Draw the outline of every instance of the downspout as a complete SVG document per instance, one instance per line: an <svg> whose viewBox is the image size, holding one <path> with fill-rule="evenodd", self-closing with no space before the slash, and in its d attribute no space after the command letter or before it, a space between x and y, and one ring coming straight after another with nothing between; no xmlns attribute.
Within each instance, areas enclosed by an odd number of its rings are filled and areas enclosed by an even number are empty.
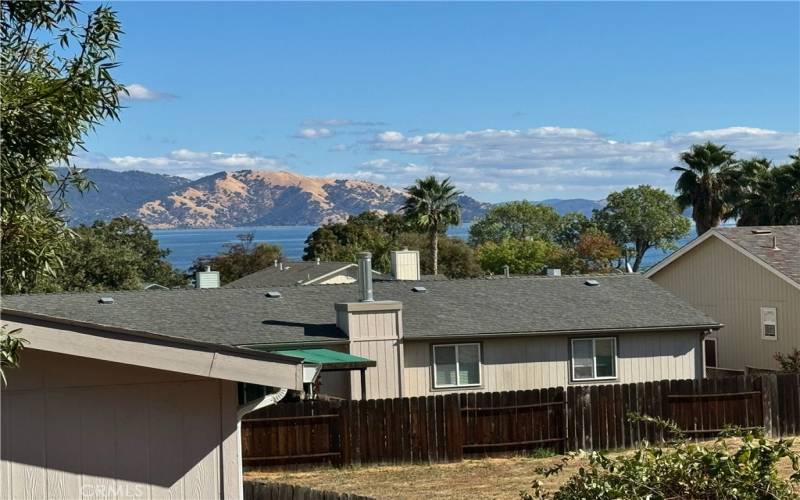
<svg viewBox="0 0 800 500"><path fill-rule="evenodd" d="M276 404L285 397L288 392L287 388L279 388L276 392L269 394L250 402L239 406L237 410L237 451L240 465L238 469L239 500L243 500L244 496L243 491L243 463L241 437L241 421L244 416L257 410Z"/></svg>

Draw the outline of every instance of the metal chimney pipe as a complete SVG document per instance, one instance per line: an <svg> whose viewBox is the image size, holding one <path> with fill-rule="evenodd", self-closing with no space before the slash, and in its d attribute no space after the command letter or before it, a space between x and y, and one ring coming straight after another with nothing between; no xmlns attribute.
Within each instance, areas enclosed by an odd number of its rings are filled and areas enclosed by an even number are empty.
<svg viewBox="0 0 800 500"><path fill-rule="evenodd" d="M779 250L777 243L777 236L773 236L773 240L772 249L777 250Z"/></svg>
<svg viewBox="0 0 800 500"><path fill-rule="evenodd" d="M371 252L361 252L357 254L358 270L359 302L374 302L373 291L373 284L371 262Z"/></svg>

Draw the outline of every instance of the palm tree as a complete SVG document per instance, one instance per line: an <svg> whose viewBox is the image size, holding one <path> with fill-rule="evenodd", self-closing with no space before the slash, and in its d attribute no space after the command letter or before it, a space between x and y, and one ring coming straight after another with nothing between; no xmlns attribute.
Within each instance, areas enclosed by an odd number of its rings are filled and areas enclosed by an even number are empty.
<svg viewBox="0 0 800 500"><path fill-rule="evenodd" d="M680 160L686 166L675 166L670 170L682 172L676 183L677 201L682 210L690 206L698 235L702 234L708 230L719 225L721 221L731 215L736 199L736 165L733 158L735 153L711 142L692 145L689 150L680 154Z"/></svg>
<svg viewBox="0 0 800 500"><path fill-rule="evenodd" d="M409 197L404 204L402 209L408 221L427 232L430 239L434 275L438 274L438 240L440 233L444 233L449 226L459 224L461 220L461 212L458 197L462 194L450 181L449 177L440 182L432 175L424 179L417 179L415 184L406 188Z"/></svg>

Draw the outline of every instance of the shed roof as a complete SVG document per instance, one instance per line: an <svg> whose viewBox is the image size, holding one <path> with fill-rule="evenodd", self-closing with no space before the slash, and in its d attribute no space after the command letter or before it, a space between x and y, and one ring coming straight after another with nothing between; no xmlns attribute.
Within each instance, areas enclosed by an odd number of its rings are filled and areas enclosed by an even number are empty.
<svg viewBox="0 0 800 500"><path fill-rule="evenodd" d="M605 275L591 277L599 282L599 286L586 286L586 276L498 278L423 282L425 292L412 291L417 282L374 282L375 299L402 301L404 334L407 339L508 334L542 334L564 332L614 331L719 327L718 322L641 275ZM233 288L121 292L12 295L3 297L4 314L31 314L212 342L234 345L258 345L327 344L345 341L345 335L336 325L334 303L357 301L358 291L356 284L347 285L240 289ZM114 297L114 304L98 304L101 294ZM267 298L264 293L271 290L281 291L280 298Z"/></svg>

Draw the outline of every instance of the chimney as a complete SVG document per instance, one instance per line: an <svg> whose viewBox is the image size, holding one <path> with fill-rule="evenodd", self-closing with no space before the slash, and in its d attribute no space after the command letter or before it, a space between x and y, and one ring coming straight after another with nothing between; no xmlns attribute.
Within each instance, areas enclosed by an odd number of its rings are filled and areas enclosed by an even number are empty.
<svg viewBox="0 0 800 500"><path fill-rule="evenodd" d="M507 264L503 266L504 276L507 278L511 277L510 276L510 268Z"/></svg>
<svg viewBox="0 0 800 500"><path fill-rule="evenodd" d="M371 262L371 252L361 252L357 254L358 270L359 302L374 302L373 293L373 286Z"/></svg>
<svg viewBox="0 0 800 500"><path fill-rule="evenodd" d="M546 273L547 276L552 277L560 277L561 275L561 269L559 268L547 268Z"/></svg>
<svg viewBox="0 0 800 500"><path fill-rule="evenodd" d="M408 280L415 281L420 279L420 265L419 252L415 250L409 250L406 246L403 250L391 251L391 273L395 280Z"/></svg>

